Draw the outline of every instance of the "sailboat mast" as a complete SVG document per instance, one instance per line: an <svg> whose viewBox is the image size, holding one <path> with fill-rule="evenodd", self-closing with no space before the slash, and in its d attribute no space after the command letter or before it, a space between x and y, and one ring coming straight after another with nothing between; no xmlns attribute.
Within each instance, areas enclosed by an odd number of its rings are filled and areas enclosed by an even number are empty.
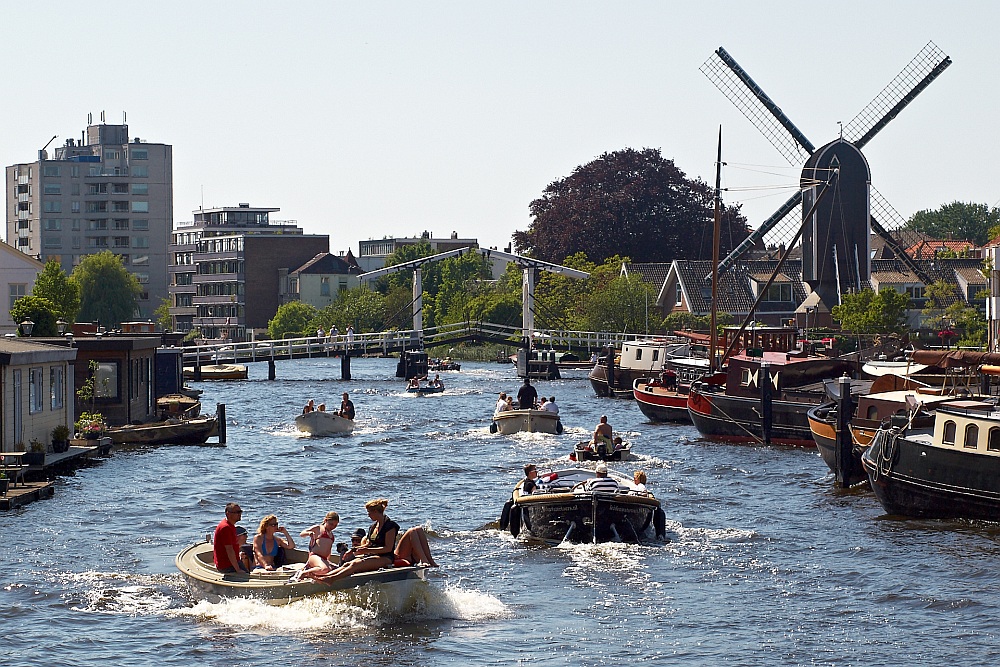
<svg viewBox="0 0 1000 667"><path fill-rule="evenodd" d="M722 128L720 124L719 132L715 191L713 240L712 253L712 290L710 336L710 372L714 374L716 370L717 325L718 270L721 235L721 168L722 162L721 153Z"/></svg>

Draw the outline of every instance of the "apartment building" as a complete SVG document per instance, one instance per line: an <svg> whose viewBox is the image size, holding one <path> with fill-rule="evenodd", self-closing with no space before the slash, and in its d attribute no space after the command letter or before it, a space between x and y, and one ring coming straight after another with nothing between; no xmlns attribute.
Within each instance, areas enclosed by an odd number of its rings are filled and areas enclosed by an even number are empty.
<svg viewBox="0 0 1000 667"><path fill-rule="evenodd" d="M155 309L167 295L167 249L173 217L172 166L172 146L129 137L129 126L102 124L88 126L79 139L68 138L50 154L46 147L39 151L36 161L11 165L6 168L6 239L11 246L44 262L55 258L68 273L87 255L109 250L120 256L126 268L135 275L142 287L137 318L152 318Z"/></svg>
<svg viewBox="0 0 1000 667"><path fill-rule="evenodd" d="M329 252L329 237L325 235L308 235L293 221L271 221L270 215L281 209L252 207L246 202L237 206L194 210L194 221L178 223L172 235L169 251L169 274L170 314L174 330L185 332L198 328L204 340L249 341L253 332L264 330L280 304L281 282L287 275L319 254Z"/></svg>

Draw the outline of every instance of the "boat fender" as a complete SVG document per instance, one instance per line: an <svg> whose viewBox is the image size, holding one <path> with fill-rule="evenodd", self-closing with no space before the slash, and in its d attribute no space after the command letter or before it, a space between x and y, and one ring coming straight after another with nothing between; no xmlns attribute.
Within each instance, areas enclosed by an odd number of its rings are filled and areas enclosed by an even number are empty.
<svg viewBox="0 0 1000 667"><path fill-rule="evenodd" d="M546 484L550 484L558 479L558 472L553 472L548 474L541 477L540 479L541 483Z"/></svg>
<svg viewBox="0 0 1000 667"><path fill-rule="evenodd" d="M563 424L562 426L561 421L557 420L556 429L556 434L562 434L564 429L563 428Z"/></svg>
<svg viewBox="0 0 1000 667"><path fill-rule="evenodd" d="M657 508L654 512L653 520L655 533L658 539L664 539L666 531L665 528L665 513L662 508Z"/></svg>
<svg viewBox="0 0 1000 667"><path fill-rule="evenodd" d="M489 428L490 432L490 433L495 434L498 430L498 426L496 422L491 422L491 424Z"/></svg>
<svg viewBox="0 0 1000 667"><path fill-rule="evenodd" d="M514 502L512 499L506 502L503 506L499 521L499 527L501 530L505 530L509 527L511 510L513 506Z"/></svg>
<svg viewBox="0 0 1000 667"><path fill-rule="evenodd" d="M509 519L509 529L512 536L517 538L521 530L521 520L522 508L514 504L511 508Z"/></svg>

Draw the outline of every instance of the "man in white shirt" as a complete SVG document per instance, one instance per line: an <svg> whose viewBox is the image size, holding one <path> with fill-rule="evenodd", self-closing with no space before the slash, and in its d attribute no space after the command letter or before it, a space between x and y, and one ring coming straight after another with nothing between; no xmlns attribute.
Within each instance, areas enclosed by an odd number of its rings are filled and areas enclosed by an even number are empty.
<svg viewBox="0 0 1000 667"><path fill-rule="evenodd" d="M559 408L555 401L555 396L551 396L541 409L543 409L558 415L559 413Z"/></svg>

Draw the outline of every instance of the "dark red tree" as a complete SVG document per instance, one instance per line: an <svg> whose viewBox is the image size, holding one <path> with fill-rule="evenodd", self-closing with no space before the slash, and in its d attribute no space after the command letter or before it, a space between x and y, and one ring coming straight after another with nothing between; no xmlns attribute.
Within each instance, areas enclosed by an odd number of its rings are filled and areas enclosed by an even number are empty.
<svg viewBox="0 0 1000 667"><path fill-rule="evenodd" d="M714 213L714 189L699 179L691 180L656 148L639 150L629 149L604 154L590 163L576 168L570 176L549 184L541 197L530 204L533 221L528 230L515 232L513 239L517 251L545 261L558 262L577 252L585 252L589 260L599 263L616 254L629 257L635 262L669 262L675 259L710 259ZM722 209L722 257L749 234L746 219L741 215L739 205Z"/></svg>

